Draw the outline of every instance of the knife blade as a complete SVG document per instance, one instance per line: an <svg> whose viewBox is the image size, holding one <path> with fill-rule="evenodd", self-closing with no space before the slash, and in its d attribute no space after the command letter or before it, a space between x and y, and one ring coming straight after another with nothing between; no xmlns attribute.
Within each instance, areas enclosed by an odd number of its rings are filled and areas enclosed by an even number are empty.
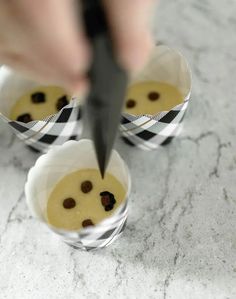
<svg viewBox="0 0 236 299"><path fill-rule="evenodd" d="M108 24L104 10L100 0L82 0L82 6L86 33L92 46L92 63L88 75L90 82L90 91L86 100L84 109L85 125L89 127L90 135L93 141L99 168L102 178L104 176L115 140L117 133L127 85L128 77L126 72L118 63L115 55Z"/></svg>

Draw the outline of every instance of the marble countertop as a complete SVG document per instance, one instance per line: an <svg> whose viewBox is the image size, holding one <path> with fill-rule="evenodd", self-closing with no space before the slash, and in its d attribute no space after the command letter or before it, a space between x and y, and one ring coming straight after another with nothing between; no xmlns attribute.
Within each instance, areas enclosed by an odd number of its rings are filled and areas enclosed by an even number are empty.
<svg viewBox="0 0 236 299"><path fill-rule="evenodd" d="M130 166L133 180L133 188L130 203L130 214L127 228L121 238L105 250L89 253L74 250L62 242L42 225L32 218L26 206L23 188L28 170L34 163L38 155L31 152L13 136L12 132L1 122L0 127L0 299L20 299L115 298L212 299L236 299L236 125L235 121L236 105L236 35L236 2L232 0L224 1L207 0L167 1L162 0L157 14L155 28L155 38L175 47L182 51L190 62L193 74L193 84L192 101L186 117L182 135L167 146L156 151L148 153L130 148L120 143L118 147Z"/></svg>

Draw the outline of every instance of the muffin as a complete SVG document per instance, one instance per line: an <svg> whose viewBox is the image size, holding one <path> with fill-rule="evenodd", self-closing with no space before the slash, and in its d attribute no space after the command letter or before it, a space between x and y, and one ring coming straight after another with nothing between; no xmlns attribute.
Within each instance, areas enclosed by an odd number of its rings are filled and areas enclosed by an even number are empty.
<svg viewBox="0 0 236 299"><path fill-rule="evenodd" d="M121 205L125 198L126 192L121 183L110 173L107 172L103 180L98 169L81 169L79 170L68 174L61 179L57 184L49 197L47 204L47 217L48 223L54 227L61 229L73 231L74 230L78 231L84 227L96 225L108 217Z"/></svg>
<svg viewBox="0 0 236 299"><path fill-rule="evenodd" d="M47 117L47 116L55 114L68 104L69 104L69 97L62 88L55 86L41 86L34 89L20 97L15 103L12 108L10 112L10 118L13 120L20 121L26 123L35 120L41 120Z"/></svg>

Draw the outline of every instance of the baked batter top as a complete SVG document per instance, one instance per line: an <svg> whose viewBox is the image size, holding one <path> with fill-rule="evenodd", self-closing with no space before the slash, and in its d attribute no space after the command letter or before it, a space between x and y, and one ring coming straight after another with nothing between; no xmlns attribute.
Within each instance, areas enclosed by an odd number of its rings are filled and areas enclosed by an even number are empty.
<svg viewBox="0 0 236 299"><path fill-rule="evenodd" d="M107 172L103 180L98 169L83 169L66 175L55 187L48 200L47 207L47 215L48 223L57 228L68 230L79 230L84 227L91 225L95 225L111 215L120 205L124 201L126 192L122 184L112 175Z"/></svg>
<svg viewBox="0 0 236 299"><path fill-rule="evenodd" d="M69 103L69 98L63 89L59 87L53 86L41 86L32 90L17 100L15 104L11 109L10 118L14 120L22 121L26 123L33 120L41 120L47 117L56 113Z"/></svg>
<svg viewBox="0 0 236 299"><path fill-rule="evenodd" d="M177 105L183 103L183 96L176 86L174 86L167 83L162 82L150 81L145 81L143 82L135 83L128 88L126 96L125 108L124 112L135 115L140 115L145 114L154 115L160 112L164 111L168 111Z"/></svg>

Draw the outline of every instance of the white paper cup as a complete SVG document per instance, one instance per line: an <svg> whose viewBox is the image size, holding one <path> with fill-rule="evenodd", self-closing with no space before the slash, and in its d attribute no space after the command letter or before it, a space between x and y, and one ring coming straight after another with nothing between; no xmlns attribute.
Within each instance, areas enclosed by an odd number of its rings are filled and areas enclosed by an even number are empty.
<svg viewBox="0 0 236 299"><path fill-rule="evenodd" d="M49 228L62 237L65 242L77 248L85 250L91 250L104 247L110 244L117 239L124 229L126 223L128 206L127 206L131 183L128 169L125 163L117 152L113 150L107 170L107 172L113 175L122 185L126 191L126 197L122 204L116 209L112 215L97 225L81 229L80 231L69 231L56 228L48 224L47 217L47 203L50 195L55 186L63 177L72 172L82 169L99 169L91 140L84 139L79 141L67 141L64 145L51 149L48 153L41 156L37 161L35 165L29 172L27 181L25 187L26 201L33 215L46 224Z"/></svg>
<svg viewBox="0 0 236 299"><path fill-rule="evenodd" d="M74 98L71 99L70 103L57 113L53 115L48 115L46 119L32 121L28 123L21 122L12 120L9 118L10 112L13 106L20 97L34 88L39 86L43 86L44 84L36 82L26 78L5 66L0 66L0 118L10 126L14 130L15 134L29 146L39 151L45 152L54 145L60 145L69 140L77 140L80 138L82 131L81 110L78 104L78 100Z"/></svg>
<svg viewBox="0 0 236 299"><path fill-rule="evenodd" d="M179 134L181 126L180 126L188 106L191 90L191 73L185 58L179 52L164 45L156 46L148 63L140 73L131 79L130 85L140 82L147 81L156 81L168 83L178 88L183 96L183 102L170 110L161 112L154 115L134 115L126 113L122 113L122 122L120 128L121 135L126 143L144 150L151 150L156 149L161 145L167 144L171 139Z"/></svg>

